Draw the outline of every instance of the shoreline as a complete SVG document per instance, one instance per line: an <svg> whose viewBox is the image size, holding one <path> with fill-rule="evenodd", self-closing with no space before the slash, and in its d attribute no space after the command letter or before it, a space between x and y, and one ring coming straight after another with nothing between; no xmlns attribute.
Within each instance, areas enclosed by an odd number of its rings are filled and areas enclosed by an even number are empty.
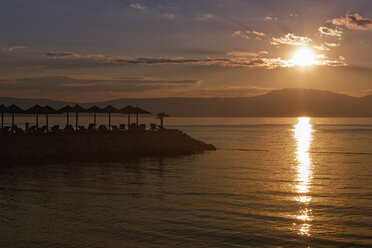
<svg viewBox="0 0 372 248"><path fill-rule="evenodd" d="M214 146L195 139L180 130L174 129L166 129L155 131L144 130L134 131L110 132L60 133L20 134L0 135L0 152L1 164L28 163L33 164L37 163L88 162L123 161L133 159L149 157L169 157L196 154L206 151L217 150Z"/></svg>

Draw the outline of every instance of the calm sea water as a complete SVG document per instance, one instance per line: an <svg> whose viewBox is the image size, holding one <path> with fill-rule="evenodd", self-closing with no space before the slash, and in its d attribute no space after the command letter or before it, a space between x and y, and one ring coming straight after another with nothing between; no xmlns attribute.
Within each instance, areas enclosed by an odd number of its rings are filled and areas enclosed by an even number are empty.
<svg viewBox="0 0 372 248"><path fill-rule="evenodd" d="M164 159L150 158L120 163L96 164L74 164L31 166L26 164L12 167L0 166L0 247L256 247L372 247L372 119L251 118L168 118L165 123L170 127L182 129L194 137L215 145L219 150L197 155ZM64 120L55 118L50 123L60 123ZM82 118L81 123L89 123L90 119ZM114 123L125 122L116 117ZM143 118L148 123L153 121L149 118ZM20 123L26 120L17 118Z"/></svg>

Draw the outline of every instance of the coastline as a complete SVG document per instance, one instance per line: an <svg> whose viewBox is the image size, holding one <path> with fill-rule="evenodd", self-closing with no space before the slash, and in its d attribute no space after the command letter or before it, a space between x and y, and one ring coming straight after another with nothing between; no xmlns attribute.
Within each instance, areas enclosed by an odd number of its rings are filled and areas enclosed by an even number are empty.
<svg viewBox="0 0 372 248"><path fill-rule="evenodd" d="M146 130L138 131L110 132L78 132L69 134L63 133L54 133L1 135L0 144L0 152L1 164L26 163L35 164L33 163L66 162L95 162L118 161L148 157L166 157L187 155L216 150L214 146L195 139L179 130L175 129L165 129L157 131L150 131Z"/></svg>

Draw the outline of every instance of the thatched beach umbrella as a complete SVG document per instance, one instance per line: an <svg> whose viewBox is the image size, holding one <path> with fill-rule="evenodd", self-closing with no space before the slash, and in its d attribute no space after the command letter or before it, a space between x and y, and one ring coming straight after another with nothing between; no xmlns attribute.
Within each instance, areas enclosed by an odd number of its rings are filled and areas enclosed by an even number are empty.
<svg viewBox="0 0 372 248"><path fill-rule="evenodd" d="M66 105L66 106L58 110L59 111L63 113L66 113L66 119L67 117L66 121L66 125L69 125L69 113L72 112L73 112L72 109L72 107L68 105Z"/></svg>
<svg viewBox="0 0 372 248"><path fill-rule="evenodd" d="M103 113L108 113L109 115L109 123L108 125L110 131L111 128L111 113L121 113L121 111L120 111L114 107L110 105L107 106L100 111Z"/></svg>
<svg viewBox="0 0 372 248"><path fill-rule="evenodd" d="M138 120L138 115L141 114L151 114L151 113L138 107L135 107L136 121L138 126L139 121Z"/></svg>
<svg viewBox="0 0 372 248"><path fill-rule="evenodd" d="M3 130L4 126L4 113L7 113L7 107L5 105L1 104L0 106L1 118L1 127Z"/></svg>
<svg viewBox="0 0 372 248"><path fill-rule="evenodd" d="M47 105L44 108L43 106L43 111L42 113L46 115L46 124L47 130L48 132L49 123L48 118L49 114L60 114L61 112Z"/></svg>
<svg viewBox="0 0 372 248"><path fill-rule="evenodd" d="M94 106L92 107L88 109L87 108L87 112L95 114L94 115L94 127L96 127L96 113L101 113L102 111L102 109L97 106Z"/></svg>
<svg viewBox="0 0 372 248"><path fill-rule="evenodd" d="M128 116L128 128L130 125L130 116L131 114L135 114L136 113L136 109L130 105L129 105L125 107L120 110L120 113L125 114L129 115Z"/></svg>
<svg viewBox="0 0 372 248"><path fill-rule="evenodd" d="M76 114L76 124L75 122L76 129L77 131L78 125L78 113L83 113L87 112L86 109L83 108L79 105L77 104L71 108L71 112L75 112Z"/></svg>
<svg viewBox="0 0 372 248"><path fill-rule="evenodd" d="M14 104L10 105L12 106L7 107L6 113L11 113L12 115L12 128L14 125L14 120L15 114L24 113L24 111L19 107Z"/></svg>
<svg viewBox="0 0 372 248"><path fill-rule="evenodd" d="M36 105L26 110L25 111L26 114L35 114L36 116L36 126L37 128L39 124L39 120L38 118L39 114L42 114L43 112L43 107L40 106L40 105Z"/></svg>

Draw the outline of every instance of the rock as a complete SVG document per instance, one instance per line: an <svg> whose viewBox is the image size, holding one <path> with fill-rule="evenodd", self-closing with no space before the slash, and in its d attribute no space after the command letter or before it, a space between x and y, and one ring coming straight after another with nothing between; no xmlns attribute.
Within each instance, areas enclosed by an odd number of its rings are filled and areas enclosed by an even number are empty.
<svg viewBox="0 0 372 248"><path fill-rule="evenodd" d="M187 155L208 151L217 150L214 146L192 138L179 130L173 129L166 129L158 131L133 131L98 133L89 132L83 133L73 133L69 134L63 133L22 134L0 135L0 161L1 165L10 162L21 163L58 162L93 161L116 161L153 156L157 157Z"/></svg>

